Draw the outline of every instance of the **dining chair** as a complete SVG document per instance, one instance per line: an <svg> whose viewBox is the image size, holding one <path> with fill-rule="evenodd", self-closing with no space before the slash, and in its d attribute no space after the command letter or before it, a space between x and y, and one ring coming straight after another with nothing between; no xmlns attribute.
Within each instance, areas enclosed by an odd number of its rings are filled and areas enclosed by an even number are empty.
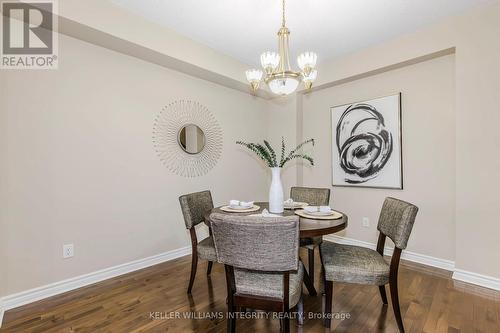
<svg viewBox="0 0 500 333"><path fill-rule="evenodd" d="M300 202L305 202L310 205L317 206L328 206L330 199L330 189L326 188L293 187L291 187L290 193L290 197L293 201ZM315 248L322 243L322 237L302 238L300 241L300 246L306 248L308 251L308 272L311 280L314 284L314 259L315 261L314 252Z"/></svg>
<svg viewBox="0 0 500 333"><path fill-rule="evenodd" d="M282 327L284 332L289 332L290 326L291 309L297 307L300 319L303 313L302 298L302 282L304 271L298 255L299 241L299 216L278 217L232 216L218 213L214 213L210 216L218 263L224 263L226 273L228 314L227 331L231 333L235 332L236 320L235 314L246 308L256 309L280 313L282 318Z"/></svg>
<svg viewBox="0 0 500 333"><path fill-rule="evenodd" d="M208 260L207 275L210 275L213 262L217 261L211 230L209 230L210 236L204 239L198 243L195 226L204 221L204 214L208 211L214 208L211 193L209 190L183 195L179 197L180 204L183 215L186 228L189 230L191 239L192 251L192 261L190 279L187 293L191 294L192 289L196 274L197 268L198 258Z"/></svg>
<svg viewBox="0 0 500 333"><path fill-rule="evenodd" d="M324 325L330 328L333 296L333 282L375 285L379 286L379 290L383 304L388 304L387 299L385 285L389 283L393 310L400 333L404 333L404 328L400 310L398 292L398 271L401 253L406 248L418 210L417 206L398 199L387 197L384 202L379 218L378 225L379 236L376 250L363 247L326 242L322 243L320 247L320 255L322 260L325 283L325 304ZM394 242L395 246L389 265L385 260L383 255L386 237L390 238Z"/></svg>

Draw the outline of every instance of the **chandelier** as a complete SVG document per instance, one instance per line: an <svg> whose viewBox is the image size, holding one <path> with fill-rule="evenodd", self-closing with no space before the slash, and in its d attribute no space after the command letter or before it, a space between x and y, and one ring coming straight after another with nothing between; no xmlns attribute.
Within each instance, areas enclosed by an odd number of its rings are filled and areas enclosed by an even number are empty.
<svg viewBox="0 0 500 333"><path fill-rule="evenodd" d="M282 0L282 25L278 32L278 47L279 53L267 51L262 54L260 58L264 72L259 69L251 69L246 71L246 77L254 92L259 88L260 83L263 79L273 93L282 96L288 95L294 92L297 88L300 82L304 82L305 88L310 89L317 76L317 71L315 68L317 59L317 55L313 52L304 52L298 56L297 61L300 71L292 71L289 58L289 39L290 31L285 25L285 0ZM265 71L265 77L263 77Z"/></svg>

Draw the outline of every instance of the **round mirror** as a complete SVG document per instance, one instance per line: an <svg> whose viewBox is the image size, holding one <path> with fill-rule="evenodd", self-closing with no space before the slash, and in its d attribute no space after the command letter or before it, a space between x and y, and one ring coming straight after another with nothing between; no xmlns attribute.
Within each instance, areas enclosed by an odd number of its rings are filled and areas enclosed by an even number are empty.
<svg viewBox="0 0 500 333"><path fill-rule="evenodd" d="M191 124L187 124L180 129L178 136L178 142L182 149L186 152L190 154L196 154L200 153L203 149L205 145L205 135L203 131L197 125Z"/></svg>

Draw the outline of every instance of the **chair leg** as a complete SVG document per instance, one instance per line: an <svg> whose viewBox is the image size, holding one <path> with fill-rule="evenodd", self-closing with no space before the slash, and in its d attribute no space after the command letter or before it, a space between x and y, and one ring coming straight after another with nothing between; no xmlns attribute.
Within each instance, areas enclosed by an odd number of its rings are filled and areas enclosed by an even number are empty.
<svg viewBox="0 0 500 333"><path fill-rule="evenodd" d="M283 319L283 332L285 333L289 333L290 331L290 314L289 312L285 312L285 317Z"/></svg>
<svg viewBox="0 0 500 333"><path fill-rule="evenodd" d="M207 275L210 275L211 273L213 263L212 261L208 261L207 271Z"/></svg>
<svg viewBox="0 0 500 333"><path fill-rule="evenodd" d="M333 282L331 281L326 281L325 288L325 299L324 320L324 326L328 328L330 328L331 324L332 311L333 295Z"/></svg>
<svg viewBox="0 0 500 333"><path fill-rule="evenodd" d="M192 257L191 273L190 278L189 284L187 292L189 294L191 294L192 289L194 282L196 274L197 268L198 257L196 252L193 252Z"/></svg>
<svg viewBox="0 0 500 333"><path fill-rule="evenodd" d="M308 264L309 268L308 272L311 280L314 285L314 248L310 249L308 247Z"/></svg>
<svg viewBox="0 0 500 333"><path fill-rule="evenodd" d="M381 285L380 287L379 285L379 290L383 304L386 305L388 304L386 293L385 285Z"/></svg>
<svg viewBox="0 0 500 333"><path fill-rule="evenodd" d="M404 327L401 315L400 307L399 302L398 292L397 277L394 278L390 280L390 290L393 309L394 313L400 333L404 333Z"/></svg>
<svg viewBox="0 0 500 333"><path fill-rule="evenodd" d="M298 326L303 326L304 320L304 311L303 300L303 296L301 295L296 307L297 307L297 322Z"/></svg>
<svg viewBox="0 0 500 333"><path fill-rule="evenodd" d="M325 295L326 278L326 276L323 265L321 265L321 272L320 272L322 283L321 290L321 294L324 295Z"/></svg>
<svg viewBox="0 0 500 333"><path fill-rule="evenodd" d="M227 327L227 332L230 333L235 333L236 329L236 324L235 309L232 305L228 304L228 308Z"/></svg>

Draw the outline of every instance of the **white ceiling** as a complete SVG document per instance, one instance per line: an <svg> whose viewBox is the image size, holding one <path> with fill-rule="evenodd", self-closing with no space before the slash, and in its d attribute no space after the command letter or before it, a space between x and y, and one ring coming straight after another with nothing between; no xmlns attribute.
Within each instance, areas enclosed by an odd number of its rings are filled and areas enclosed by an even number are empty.
<svg viewBox="0 0 500 333"><path fill-rule="evenodd" d="M445 17L455 15L479 5L500 0L286 0L287 27L291 30L290 45L293 59L301 52L309 50L314 51L318 54L318 61L355 51L416 30ZM116 4L192 39L253 66L258 66L260 53L264 51L276 49L277 40L276 33L280 26L281 14L281 0L111 0Z"/></svg>

